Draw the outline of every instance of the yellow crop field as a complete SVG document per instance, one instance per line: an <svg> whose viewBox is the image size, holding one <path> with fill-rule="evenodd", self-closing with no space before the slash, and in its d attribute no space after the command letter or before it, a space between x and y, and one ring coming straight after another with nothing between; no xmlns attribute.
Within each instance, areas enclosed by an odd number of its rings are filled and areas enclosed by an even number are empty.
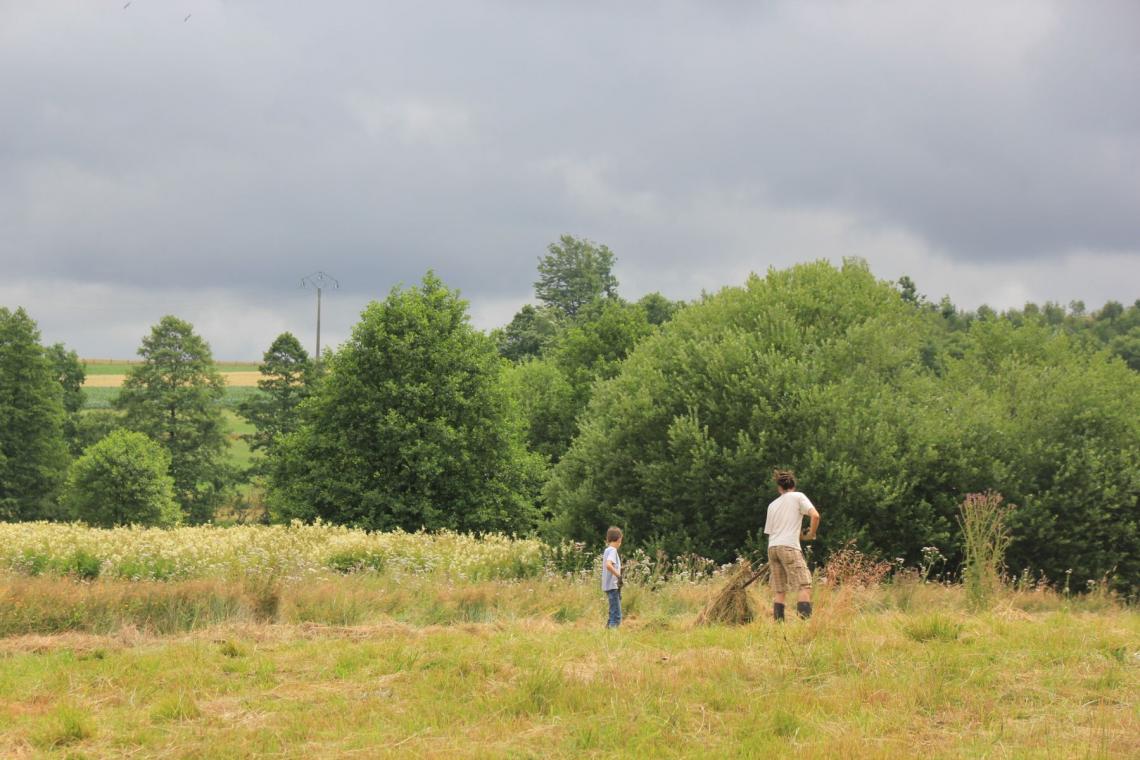
<svg viewBox="0 0 1140 760"><path fill-rule="evenodd" d="M255 387L261 376L258 371L238 371L234 372L220 372L228 387ZM120 387L126 378L126 374L88 374L83 385L86 388L109 388Z"/></svg>

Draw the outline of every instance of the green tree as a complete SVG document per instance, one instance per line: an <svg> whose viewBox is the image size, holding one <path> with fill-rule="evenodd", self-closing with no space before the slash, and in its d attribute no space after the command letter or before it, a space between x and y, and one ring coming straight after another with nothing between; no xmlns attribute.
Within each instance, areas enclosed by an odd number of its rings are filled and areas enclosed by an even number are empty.
<svg viewBox="0 0 1140 760"><path fill-rule="evenodd" d="M624 358L638 342L654 331L641 304L629 304L619 299L596 300L580 312L576 320L559 334L547 349L544 358L519 364L515 372L508 373L509 385L525 418L528 447L556 463L569 446L576 432L576 419L589 401L595 382L615 376Z"/></svg>
<svg viewBox="0 0 1140 760"><path fill-rule="evenodd" d="M227 445L220 402L224 394L224 381L216 369L208 344L193 331L192 325L173 316L164 316L144 340L138 352L143 362L132 368L115 403L124 413L124 426L145 434L164 447L170 456L176 499L191 524L210 521L233 479L233 474L225 459Z"/></svg>
<svg viewBox="0 0 1140 760"><path fill-rule="evenodd" d="M1109 349L1123 360L1132 370L1140 372L1140 325L1131 328L1128 332L1114 336L1108 344Z"/></svg>
<svg viewBox="0 0 1140 760"><path fill-rule="evenodd" d="M532 359L508 368L505 377L506 385L525 421L525 435L529 449L542 455L546 460L556 463L568 447L575 433L575 419L579 411L579 399L574 387L553 361L544 359Z"/></svg>
<svg viewBox="0 0 1140 760"><path fill-rule="evenodd" d="M535 499L542 468L541 460L525 448L519 416L502 381L506 364L498 355L493 341L470 326L465 302L429 271L418 288L394 289L383 303L374 302L365 309L349 340L325 362L325 376L301 406L302 425L276 448L268 499L276 519L318 519L379 530L406 529L527 532L534 527L538 516Z"/></svg>
<svg viewBox="0 0 1140 760"><path fill-rule="evenodd" d="M692 550L724 560L757 541L774 466L792 466L826 518L818 546L824 553L853 537L864 550L917 563L923 546L935 545L951 554L958 545L957 506L967 493L1001 492L1012 505L1009 570L1042 573L1055 580L1071 567L1076 582L1109 576L1124 593L1137 593L1140 577L1140 378L1103 350L1085 351L1077 340L1031 319L1019 327L994 315L950 327L939 309L914 309L889 283L876 282L864 265L849 261L840 271L820 262L750 279L745 288L729 288L681 312L663 329L639 342L612 379L596 384L573 443L555 467L544 496L562 535L587 539L613 523L627 527L631 545L653 543L674 552Z"/></svg>
<svg viewBox="0 0 1140 760"><path fill-rule="evenodd" d="M556 345L550 351L551 359L562 371L573 388L576 396L576 406L581 410L588 401L593 383L597 380L610 378L617 374L621 362L639 342L654 331L644 308L616 299L596 301L580 313L578 320L561 335Z"/></svg>
<svg viewBox="0 0 1140 760"><path fill-rule="evenodd" d="M924 441L934 464L927 486L933 494L993 489L1015 505L1010 517L1011 539L1007 560L1011 571L1045 575L1056 582L1069 570L1077 587L1108 575L1119 591L1135 594L1140 588L1140 378L1105 350L1088 350L1079 337L1060 333L1043 324L1014 325L1001 321L974 325L965 357L950 360L939 390L945 414L925 417L915 439Z"/></svg>
<svg viewBox="0 0 1140 760"><path fill-rule="evenodd" d="M74 350L69 350L61 343L56 343L46 348L45 353L53 368L53 372L63 391L62 397L65 413L64 434L72 456L78 456L83 450L79 429L81 424L81 412L85 402L85 395L82 387L86 376L84 366Z"/></svg>
<svg viewBox="0 0 1140 760"><path fill-rule="evenodd" d="M70 442L73 450L79 454L114 431L122 428L124 423L121 413L111 409L88 409L75 416L74 438Z"/></svg>
<svg viewBox="0 0 1140 760"><path fill-rule="evenodd" d="M917 306L923 304L926 299L918 293L917 287L912 278L904 274L897 282L897 286L903 300Z"/></svg>
<svg viewBox="0 0 1140 760"><path fill-rule="evenodd" d="M827 511L829 530L820 543L862 535L866 550L914 544L915 551L947 535L952 515L931 515L929 505L908 503L892 461L908 417L920 406L896 392L911 376L928 374L919 351L932 329L930 319L906 304L890 285L876 282L863 264L852 262L839 271L822 262L750 279L745 288L732 288L680 312L667 328L639 342L612 380L598 383L586 411L579 417L579 435L556 468L545 494L560 526L570 537L585 538L613 523L629 526L633 542L651 542L673 552L694 550L724 561L756 539L770 491L770 472L775 465L793 465L811 494Z"/></svg>
<svg viewBox="0 0 1140 760"><path fill-rule="evenodd" d="M105 527L133 524L166 527L177 525L181 518L181 510L174 498L174 482L169 473L171 459L166 450L142 433L118 429L93 445L72 464L63 498L77 518L91 525Z"/></svg>
<svg viewBox="0 0 1140 760"><path fill-rule="evenodd" d="M54 503L64 479L69 459L64 433L66 413L63 403L63 392L52 365L39 341L40 335L35 323L21 307L13 311L0 306L0 520L54 519L62 516Z"/></svg>
<svg viewBox="0 0 1140 760"><path fill-rule="evenodd" d="M45 348L45 355L51 364L53 372L63 391L63 400L65 411L71 414L77 413L83 408L85 397L82 387L86 377L85 369L76 352L68 349L61 343L55 343Z"/></svg>
<svg viewBox="0 0 1140 760"><path fill-rule="evenodd" d="M669 321L685 304L681 301L672 301L657 291L644 296L636 302L645 312L647 320L650 325L659 326Z"/></svg>
<svg viewBox="0 0 1140 760"><path fill-rule="evenodd" d="M279 439L297 429L299 419L297 408L307 394L313 378L313 362L296 337L287 331L278 336L264 354L259 370L262 376L257 383L261 393L242 402L237 412L255 426L255 433L246 436L252 451L268 453Z"/></svg>
<svg viewBox="0 0 1140 760"><path fill-rule="evenodd" d="M559 320L556 312L549 308L537 308L527 303L516 315L508 325L494 334L500 353L503 357L515 362L541 356L548 344L553 340L560 330Z"/></svg>
<svg viewBox="0 0 1140 760"><path fill-rule="evenodd" d="M564 234L558 242L550 245L546 256L540 257L538 266L539 278L535 285L535 296L545 305L569 318L574 318L583 307L601 298L616 298L618 282L612 272L614 256L608 247Z"/></svg>

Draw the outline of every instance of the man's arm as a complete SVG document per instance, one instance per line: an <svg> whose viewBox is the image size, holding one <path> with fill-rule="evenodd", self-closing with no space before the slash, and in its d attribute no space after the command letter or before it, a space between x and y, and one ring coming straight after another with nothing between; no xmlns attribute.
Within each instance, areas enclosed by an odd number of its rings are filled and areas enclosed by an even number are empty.
<svg viewBox="0 0 1140 760"><path fill-rule="evenodd" d="M812 541L816 536L820 521L820 514L813 507L809 513L810 517L810 526L808 530L801 533L800 540L807 541Z"/></svg>
<svg viewBox="0 0 1140 760"><path fill-rule="evenodd" d="M621 578L621 573L617 569L612 560L606 560L605 565L606 569L616 577Z"/></svg>

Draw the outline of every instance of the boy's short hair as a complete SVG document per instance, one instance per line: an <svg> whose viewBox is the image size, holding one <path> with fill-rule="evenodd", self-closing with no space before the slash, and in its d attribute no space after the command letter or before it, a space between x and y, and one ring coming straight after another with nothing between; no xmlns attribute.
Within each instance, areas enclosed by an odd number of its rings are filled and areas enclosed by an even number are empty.
<svg viewBox="0 0 1140 760"><path fill-rule="evenodd" d="M793 490L796 486L796 479L793 470L776 469L773 473L773 476L777 485L784 490Z"/></svg>
<svg viewBox="0 0 1140 760"><path fill-rule="evenodd" d="M606 542L609 543L619 540L623 537L623 533L621 529L617 527L612 526L608 528L606 535Z"/></svg>

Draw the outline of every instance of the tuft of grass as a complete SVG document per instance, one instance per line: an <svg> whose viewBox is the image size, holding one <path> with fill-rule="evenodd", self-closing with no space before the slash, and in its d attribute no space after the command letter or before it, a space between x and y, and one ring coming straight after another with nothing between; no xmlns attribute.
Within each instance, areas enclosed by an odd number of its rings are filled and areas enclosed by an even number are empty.
<svg viewBox="0 0 1140 760"><path fill-rule="evenodd" d="M194 720L202 716L202 712L193 695L184 691L162 697L149 714L153 722L178 722Z"/></svg>
<svg viewBox="0 0 1140 760"><path fill-rule="evenodd" d="M562 674L547 666L539 665L529 671L522 677L506 707L508 712L521 716L547 716L553 714L563 686Z"/></svg>
<svg viewBox="0 0 1140 760"><path fill-rule="evenodd" d="M95 736L95 724L88 712L72 704L64 703L59 705L33 735L33 744L44 749L55 749L87 740Z"/></svg>
<svg viewBox="0 0 1140 760"><path fill-rule="evenodd" d="M797 715L789 710L784 708L779 708L772 712L770 720L770 728L773 733L778 736L788 738L794 738L798 736L803 726L801 721Z"/></svg>
<svg viewBox="0 0 1140 760"><path fill-rule="evenodd" d="M964 626L944 615L935 613L922 615L916 618L906 620L902 626L902 630L908 638L921 643L931 641L955 641L960 637Z"/></svg>
<svg viewBox="0 0 1140 760"><path fill-rule="evenodd" d="M239 658L247 656L249 653L247 647L243 644L237 642L232 639L227 639L219 645L218 650L221 655L228 658Z"/></svg>

